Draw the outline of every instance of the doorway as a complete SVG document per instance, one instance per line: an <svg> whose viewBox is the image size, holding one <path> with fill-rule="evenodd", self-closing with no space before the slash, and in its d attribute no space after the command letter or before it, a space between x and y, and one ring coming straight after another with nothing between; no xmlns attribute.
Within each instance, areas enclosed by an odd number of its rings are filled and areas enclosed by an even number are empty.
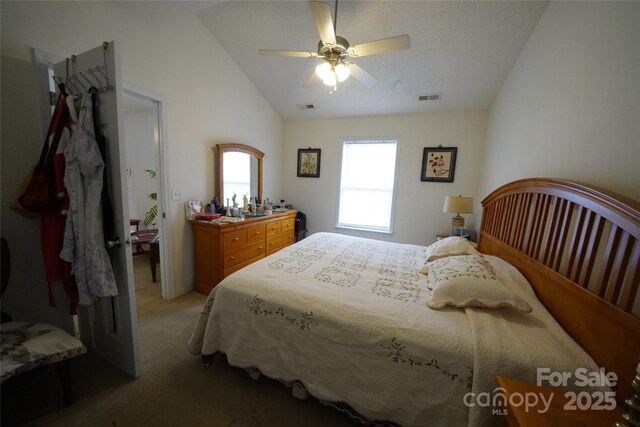
<svg viewBox="0 0 640 427"><path fill-rule="evenodd" d="M143 291L146 297L160 296L165 299L171 298L170 267L165 260L170 259L167 255L170 244L170 237L166 230L166 211L163 207L166 197L165 184L166 169L165 165L166 153L163 124L165 121L163 115L164 100L162 96L150 92L144 89L128 84L123 84L124 135L127 161L126 173L131 232L132 259L136 295Z"/></svg>

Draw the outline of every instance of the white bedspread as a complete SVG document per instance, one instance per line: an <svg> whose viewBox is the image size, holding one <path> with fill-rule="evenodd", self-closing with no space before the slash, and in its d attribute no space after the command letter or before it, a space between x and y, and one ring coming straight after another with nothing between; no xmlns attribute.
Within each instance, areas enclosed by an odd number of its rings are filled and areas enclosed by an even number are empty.
<svg viewBox="0 0 640 427"><path fill-rule="evenodd" d="M495 375L507 376L536 385L537 379L537 368L547 368L552 372L567 372L574 373L577 368L586 368L588 372L595 372L599 369L594 361L561 327L537 298L533 290L526 280L515 268L499 258L489 256L485 256L504 285L526 300L532 308L532 313L522 313L515 310L490 310L475 308L465 308L469 320L474 347L474 367L473 390L476 396L480 393L493 391L496 387ZM496 417L490 411L494 408L475 405L470 410L469 425L476 427L491 427L496 425ZM573 379L568 381L564 389L578 391L607 391L607 387L575 387Z"/></svg>
<svg viewBox="0 0 640 427"><path fill-rule="evenodd" d="M496 386L495 375L521 371L520 365L535 366L529 355L532 347L553 349L556 336L545 344L524 339L517 343L496 343L504 326L503 310L452 309L434 310L427 307L427 277L418 273L424 262L425 247L391 243L326 233L317 233L295 245L286 248L229 276L212 291L199 318L189 344L191 353L209 355L223 351L231 365L244 368L255 367L269 377L285 381L301 381L312 395L322 400L347 403L361 414L373 420L390 421L407 426L463 426L468 424L469 412L463 401L464 395L472 390L476 392L493 390ZM552 323L514 314L519 320L509 327L511 338L526 335L530 328L547 328ZM471 425L494 424L501 422L477 407L472 413ZM555 354L554 358L573 360L570 354ZM484 328L499 331L483 338ZM469 321L485 322L471 328ZM479 363L488 363L486 371ZM530 289L528 300L535 297ZM540 330L535 337L545 336Z"/></svg>

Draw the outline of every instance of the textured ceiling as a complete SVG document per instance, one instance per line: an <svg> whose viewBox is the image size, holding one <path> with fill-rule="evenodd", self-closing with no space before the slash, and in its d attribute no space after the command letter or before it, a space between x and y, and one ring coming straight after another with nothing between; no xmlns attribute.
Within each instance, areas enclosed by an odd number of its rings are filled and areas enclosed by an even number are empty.
<svg viewBox="0 0 640 427"><path fill-rule="evenodd" d="M231 1L200 4L197 14L209 30L283 119L289 120L415 113L435 111L463 111L487 109L494 99L544 10L547 2L529 1L387 1L343 0L338 3L337 34L347 39L351 45L407 33L411 39L411 48L407 50L351 59L378 79L375 87L367 88L352 77L338 85L338 91L330 95L329 88L320 83L310 88L302 87L321 60L316 58L284 58L258 55L258 49L316 51L319 37L306 1ZM435 102L418 102L418 94L442 93L442 100ZM314 104L315 110L302 110L298 105ZM335 2L328 2L333 16Z"/></svg>

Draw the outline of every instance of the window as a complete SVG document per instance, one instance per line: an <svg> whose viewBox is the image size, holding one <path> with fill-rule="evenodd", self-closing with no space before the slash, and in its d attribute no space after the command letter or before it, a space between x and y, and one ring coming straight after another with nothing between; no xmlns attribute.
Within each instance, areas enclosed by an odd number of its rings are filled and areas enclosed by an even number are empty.
<svg viewBox="0 0 640 427"><path fill-rule="evenodd" d="M393 206L395 186L397 150L398 140L375 140L373 141L344 141L342 145L342 162L339 195L337 227L349 228L386 233L392 233Z"/></svg>
<svg viewBox="0 0 640 427"><path fill-rule="evenodd" d="M251 196L255 196L251 192L251 156L245 153L239 152L226 152L224 155L223 182L224 184L223 193L226 197L230 197L235 194L239 198L244 195Z"/></svg>

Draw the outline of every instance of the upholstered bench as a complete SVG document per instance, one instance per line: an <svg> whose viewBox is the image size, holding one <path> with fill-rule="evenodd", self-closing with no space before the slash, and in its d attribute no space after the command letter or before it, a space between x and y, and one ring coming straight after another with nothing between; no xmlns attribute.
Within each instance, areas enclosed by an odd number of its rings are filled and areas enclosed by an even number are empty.
<svg viewBox="0 0 640 427"><path fill-rule="evenodd" d="M81 341L59 328L49 324L24 322L8 322L0 325L1 335L1 355L0 368L1 372L0 383L2 383L18 374L28 371L42 365L58 363L58 371L63 389L64 402L68 407L73 401L70 372L69 359L85 353L87 350Z"/></svg>
<svg viewBox="0 0 640 427"><path fill-rule="evenodd" d="M0 327L0 384L19 374L33 369L41 365L56 364L63 391L64 405L69 406L73 401L73 396L71 384L71 373L69 359L87 352L86 348L81 341L60 328L49 324L19 321L11 321L11 316L3 312ZM0 297L8 286L11 267L11 261L8 244L5 238L0 238L1 288Z"/></svg>

